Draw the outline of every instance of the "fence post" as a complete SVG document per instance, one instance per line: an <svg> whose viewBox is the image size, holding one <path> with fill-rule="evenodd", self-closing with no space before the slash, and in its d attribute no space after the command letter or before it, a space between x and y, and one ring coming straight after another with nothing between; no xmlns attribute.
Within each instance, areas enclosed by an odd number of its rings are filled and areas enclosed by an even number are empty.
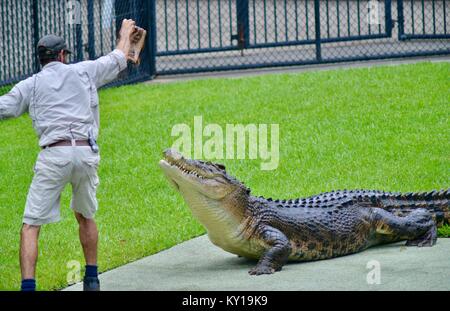
<svg viewBox="0 0 450 311"><path fill-rule="evenodd" d="M40 64L38 59L37 50L37 45L39 41L39 20L38 16L39 12L39 7L38 0L33 0L32 7L33 30L33 38L34 36L33 45L33 53L34 57L33 62L34 66L33 67L34 73L35 73L39 72L40 68Z"/></svg>
<svg viewBox="0 0 450 311"><path fill-rule="evenodd" d="M322 62L321 45L321 35L320 6L320 2L319 0L315 0L314 2L315 22L315 35L316 55L316 60L320 62L321 60Z"/></svg>
<svg viewBox="0 0 450 311"><path fill-rule="evenodd" d="M146 48L148 57L149 66L148 68L151 79L156 75L156 64L157 42L156 16L156 0L147 0L148 10L147 9L148 15L148 24L147 26L148 36L146 44Z"/></svg>
<svg viewBox="0 0 450 311"><path fill-rule="evenodd" d="M385 3L385 17L386 33L388 37L391 37L392 35L392 27L393 29L392 22L392 11L391 7L392 5L391 0L386 0Z"/></svg>
<svg viewBox="0 0 450 311"><path fill-rule="evenodd" d="M82 28L81 24L76 24L75 27L76 34L75 35L76 45L75 43L76 49L76 61L79 62L83 60L83 51L82 32Z"/></svg>
<svg viewBox="0 0 450 311"><path fill-rule="evenodd" d="M238 44L240 49L243 49L249 46L249 7L248 0L237 0L236 6L237 12L237 16Z"/></svg>
<svg viewBox="0 0 450 311"><path fill-rule="evenodd" d="M398 27L398 39L400 40L404 40L404 22L403 5L403 1L401 0L397 0L397 7L398 15L397 19Z"/></svg>
<svg viewBox="0 0 450 311"><path fill-rule="evenodd" d="M94 18L94 1L87 1L88 5L88 9L87 7L88 13L87 21L88 25L88 49L89 59L94 59L96 58L95 47L95 39Z"/></svg>

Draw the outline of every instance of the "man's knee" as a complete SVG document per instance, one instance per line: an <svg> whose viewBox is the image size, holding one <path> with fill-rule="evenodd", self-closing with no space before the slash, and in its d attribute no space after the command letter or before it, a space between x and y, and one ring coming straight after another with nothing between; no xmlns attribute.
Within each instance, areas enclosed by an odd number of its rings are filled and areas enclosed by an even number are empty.
<svg viewBox="0 0 450 311"><path fill-rule="evenodd" d="M95 225L95 223L94 219L87 218L82 215L82 214L75 212L75 216L80 226L84 226Z"/></svg>
<svg viewBox="0 0 450 311"><path fill-rule="evenodd" d="M40 226L36 225L31 225L23 223L22 225L22 229L20 230L24 233L33 232L39 232L40 228Z"/></svg>

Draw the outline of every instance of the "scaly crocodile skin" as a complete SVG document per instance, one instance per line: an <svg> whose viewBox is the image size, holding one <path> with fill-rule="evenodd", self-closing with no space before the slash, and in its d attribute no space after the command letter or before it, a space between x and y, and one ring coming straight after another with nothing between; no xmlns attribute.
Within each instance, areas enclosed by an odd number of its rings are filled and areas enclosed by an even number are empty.
<svg viewBox="0 0 450 311"><path fill-rule="evenodd" d="M165 159L160 162L161 168L173 186L180 192L195 216L207 229L210 240L216 245L229 252L245 257L259 259L257 266L248 272L253 275L268 274L281 270L286 261L307 261L331 258L361 251L371 246L407 240L407 245L422 246L433 246L437 241L436 226L449 221L450 190L435 191L418 193L396 193L373 190L339 190L308 197L288 200L274 200L270 198L252 196L249 189L235 178L227 174L223 165L202 161L186 159L174 150L166 150L164 154Z"/></svg>

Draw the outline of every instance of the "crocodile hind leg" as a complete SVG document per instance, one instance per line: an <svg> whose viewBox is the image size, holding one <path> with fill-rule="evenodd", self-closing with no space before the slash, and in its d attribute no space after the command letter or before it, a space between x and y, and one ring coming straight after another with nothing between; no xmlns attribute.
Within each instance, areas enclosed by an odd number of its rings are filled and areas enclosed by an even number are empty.
<svg viewBox="0 0 450 311"><path fill-rule="evenodd" d="M427 233L420 237L416 239L407 241L406 246L416 246L420 247L427 246L432 246L436 244L437 240L437 230L436 226L433 226Z"/></svg>
<svg viewBox="0 0 450 311"><path fill-rule="evenodd" d="M264 252L257 265L249 271L249 275L253 275L272 274L277 271L281 271L282 267L287 261L291 251L291 248L289 240L281 231L272 227L264 227L259 235L260 237L269 248Z"/></svg>
<svg viewBox="0 0 450 311"><path fill-rule="evenodd" d="M425 246L433 246L437 240L437 230L435 222L433 220L431 213L424 209L416 209L407 216L403 217L397 216L384 210L374 207L372 216L374 220L375 229L378 242L382 243L386 243L404 240L407 240L406 246L416 246L420 247Z"/></svg>

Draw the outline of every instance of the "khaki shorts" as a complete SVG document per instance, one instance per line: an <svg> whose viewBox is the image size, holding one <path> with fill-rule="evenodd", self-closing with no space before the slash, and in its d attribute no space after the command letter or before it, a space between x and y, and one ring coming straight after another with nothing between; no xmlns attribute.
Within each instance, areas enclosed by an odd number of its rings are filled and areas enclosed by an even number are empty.
<svg viewBox="0 0 450 311"><path fill-rule="evenodd" d="M71 208L76 212L82 214L85 218L92 219L98 208L96 196L96 192L99 181L97 171L100 159L99 155L92 152L89 146L64 146L60 147L53 147L42 150L39 155L34 169L35 173L28 195L23 219L23 223L31 225L41 225L60 221L60 200L61 194L65 187L69 182L72 186L72 193Z"/></svg>

